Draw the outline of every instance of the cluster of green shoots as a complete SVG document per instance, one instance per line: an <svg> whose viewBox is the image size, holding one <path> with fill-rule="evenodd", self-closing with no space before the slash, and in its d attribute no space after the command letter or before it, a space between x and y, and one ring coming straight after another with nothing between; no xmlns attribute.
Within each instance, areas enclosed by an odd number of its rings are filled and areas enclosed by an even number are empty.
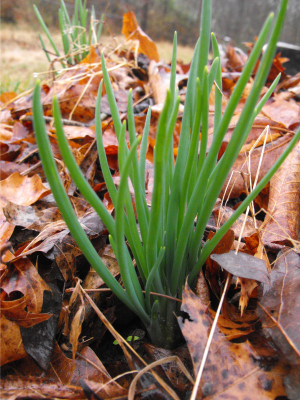
<svg viewBox="0 0 300 400"><path fill-rule="evenodd" d="M73 65L83 60L89 53L90 46L99 42L101 34L103 22L103 14L100 21L96 20L94 7L93 6L89 16L89 11L86 6L86 0L82 4L82 0L75 0L75 7L72 19L70 17L66 6L64 0L60 0L59 17L59 22L64 54L62 57L37 7L34 5L34 11L53 49L55 56L58 58L67 60L68 65ZM46 49L44 42L40 34L39 35L39 39L49 62L51 62L49 53ZM65 68L65 63L62 60L61 64Z"/></svg>
<svg viewBox="0 0 300 400"><path fill-rule="evenodd" d="M154 182L151 207L147 205L145 193L145 164L151 111L148 112L142 137L136 137L132 98L129 91L127 120L122 123L119 114L103 54L102 59L103 78L109 102L115 130L119 142L118 155L120 182L118 189L114 184L103 144L100 115L100 106L102 90L102 81L99 88L95 116L96 135L100 162L107 189L115 209L115 218L110 214L84 177L73 156L64 133L58 100L54 97L53 110L57 139L64 162L80 192L101 217L109 232L109 240L117 258L123 285L116 280L104 264L79 223L58 174L44 123L39 84L35 87L33 103L34 125L41 160L55 199L73 237L87 259L108 286L143 322L154 344L166 347L176 346L179 331L175 315L179 312L181 294L186 281L192 286L208 256L233 223L261 191L289 153L300 137L300 131L295 135L285 151L225 224L220 228L212 239L203 243L203 236L207 223L225 180L247 137L255 118L271 95L279 80L279 76L261 98L261 92L267 77L275 52L287 5L287 0L282 0L276 20L272 13L267 19L223 113L222 110L222 78L218 46L215 36L210 34L211 0L203 0L200 37L196 45L189 76L177 156L174 160L173 135L180 102L175 82L176 74L176 33L174 42L171 71L170 88L159 120L154 151ZM218 161L218 153L237 105L259 59L260 63L253 85L228 145L222 157ZM214 126L212 144L208 150L209 94L215 84ZM211 39L214 61L207 67ZM134 207L129 187L130 181L134 190ZM261 58L262 48L268 38L268 47ZM129 133L130 147L125 140L126 129Z"/></svg>

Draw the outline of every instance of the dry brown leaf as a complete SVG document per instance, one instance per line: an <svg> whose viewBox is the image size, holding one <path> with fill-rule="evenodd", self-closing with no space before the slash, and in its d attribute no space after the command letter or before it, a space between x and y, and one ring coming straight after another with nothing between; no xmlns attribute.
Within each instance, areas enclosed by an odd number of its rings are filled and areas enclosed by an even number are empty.
<svg viewBox="0 0 300 400"><path fill-rule="evenodd" d="M41 313L43 302L43 294L45 290L50 290L48 286L42 279L33 265L27 258L23 258L14 262L13 264L9 264L5 272L2 274L0 283L1 291L0 305L1 305L1 342L1 361L2 365L6 363L27 356L23 346L20 331L20 326L25 327L29 327L37 324L50 318L52 314L45 314Z"/></svg>
<svg viewBox="0 0 300 400"><path fill-rule="evenodd" d="M271 336L276 345L290 362L296 362L300 364L300 266L300 257L295 251L286 248L279 253L275 264L270 274L270 285L264 285L264 291L263 296L260 302L259 316L263 322L263 328L266 333Z"/></svg>
<svg viewBox="0 0 300 400"><path fill-rule="evenodd" d="M241 233L243 238L250 236L256 232L257 232L257 229L252 218L243 214L232 224L231 228L234 232L234 237L239 237ZM227 206L223 206L213 211L214 218L217 226L221 226L231 217L235 210ZM257 221L257 227L261 226L261 221ZM246 222L245 220L246 217Z"/></svg>
<svg viewBox="0 0 300 400"><path fill-rule="evenodd" d="M69 341L72 346L72 352L73 362L75 359L76 352L77 350L79 337L81 333L82 325L84 318L85 309L84 305L81 305L75 315L72 321L71 325L71 329L69 337Z"/></svg>
<svg viewBox="0 0 300 400"><path fill-rule="evenodd" d="M274 95L274 101L265 105L262 110L262 113L269 117L269 118L282 124L287 128L291 127L295 124L299 124L300 120L300 107L298 103L291 99L289 101L283 100L278 95Z"/></svg>
<svg viewBox="0 0 300 400"><path fill-rule="evenodd" d="M198 392L198 396L202 396L213 400L227 399L231 398L235 399L264 400L268 400L285 394L285 390L283 386L283 377L285 373L283 368L276 368L275 362L267 371L259 365L257 355L247 342L243 343L230 343L224 335L216 328L201 381L200 386L202 393ZM212 319L207 311L207 307L203 305L198 297L187 287L186 287L183 293L183 301L181 310L189 314L189 318L185 318L179 317L178 320L183 334L186 340L193 362L194 374L197 375L212 324Z"/></svg>
<svg viewBox="0 0 300 400"><path fill-rule="evenodd" d="M265 285L263 296L259 304L258 313L261 320L264 334L272 339L276 346L280 351L280 357L288 363L287 369L289 372L284 381L288 397L292 400L298 400L300 391L300 295L300 258L298 253L286 248L279 253L275 264L270 274L271 281L270 285Z"/></svg>
<svg viewBox="0 0 300 400"><path fill-rule="evenodd" d="M276 242L282 244L290 244L294 240L298 240L299 233L300 213L300 146L299 142L272 178L270 182L270 188L269 203L267 215L263 225L263 229L262 238L264 243Z"/></svg>
<svg viewBox="0 0 300 400"><path fill-rule="evenodd" d="M22 340L20 329L19 325L12 321L8 320L1 312L0 325L1 336L0 357L0 366L4 365L13 361L21 359L27 356L27 354L23 345Z"/></svg>
<svg viewBox="0 0 300 400"><path fill-rule="evenodd" d="M14 229L13 225L7 222L3 212L3 208L7 203L9 201L19 205L30 205L34 203L39 199L50 193L50 190L43 185L39 176L35 175L31 177L25 176L21 176L19 172L16 172L0 182L0 247L2 247L9 239Z"/></svg>
<svg viewBox="0 0 300 400"><path fill-rule="evenodd" d="M214 294L219 298L220 296L220 282L225 278L223 271L221 271L219 264L213 260L212 255L215 254L221 254L229 252L231 250L234 240L234 232L231 228L224 236L221 240L217 245L211 254L206 261L205 276ZM209 233L207 240L211 240L211 239L216 233L210 232Z"/></svg>
<svg viewBox="0 0 300 400"><path fill-rule="evenodd" d="M140 27L137 22L135 15L132 11L130 11L123 15L123 22L122 33L127 40L137 40L139 45L138 52L144 54L151 60L159 61L159 57L157 49L155 44L150 38Z"/></svg>
<svg viewBox="0 0 300 400"><path fill-rule="evenodd" d="M239 154L228 175L221 191L220 196L221 198L224 194L227 187L226 196L229 192L231 198L235 198L246 192L245 187L245 183L241 171L248 175L247 152L242 154ZM270 143L266 145L262 162L258 177L258 183L273 164L283 152L293 136L292 134L287 134L282 137L278 138L274 143ZM256 148L251 154L251 172L252 186L255 180L261 155L261 148Z"/></svg>

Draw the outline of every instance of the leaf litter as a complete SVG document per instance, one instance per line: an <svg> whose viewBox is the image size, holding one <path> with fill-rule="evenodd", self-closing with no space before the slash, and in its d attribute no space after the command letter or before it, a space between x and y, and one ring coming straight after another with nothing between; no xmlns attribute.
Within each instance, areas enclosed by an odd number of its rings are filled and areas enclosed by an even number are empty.
<svg viewBox="0 0 300 400"><path fill-rule="evenodd" d="M0 112L1 188L0 238L1 262L0 274L2 398L17 399L27 398L92 399L126 398L133 395L137 398L188 398L193 386L226 280L228 285L199 386L197 398L223 399L227 398L250 399L299 398L300 329L299 322L299 257L297 252L299 236L299 146L295 148L270 183L255 200L252 215L247 217L246 230L242 221L235 224L208 260L198 279L196 296L187 286L183 293L182 312L178 317L184 343L172 352L157 348L148 343L140 326L133 316L111 293L86 262L69 233L54 202L40 165L32 127L31 95L26 93L15 99L12 95L1 96L3 107ZM44 83L42 96L45 118L53 152L63 181L80 221L108 268L118 277L118 268L112 251L107 245L107 232L101 221L81 197L71 180L58 151L51 109L53 93L58 96L63 116L64 130L77 161L89 182L112 214L113 206L107 194L96 151L94 121L97 89L102 76L99 48L91 47L89 55L80 63L59 73ZM227 202L216 206L203 240L209 240L215 232L229 217L236 205L251 188L255 180L259 181L288 144L300 122L299 73L293 77L284 74L283 59L276 55L266 85L281 71L281 80L274 94L259 114L220 194ZM103 49L122 119L126 119L126 101L129 88L133 93L136 129L141 134L149 104L152 110L147 156L146 180L147 202L151 205L153 178L152 163L156 129L170 74L170 65L159 59L155 43L140 28L133 13L124 14L123 26L124 44ZM248 57L229 45L222 61L223 103L224 108ZM103 140L110 167L114 172L114 183L119 184L117 151L118 147L104 88L101 100ZM226 148L252 83L251 78L224 139L219 157ZM183 109L189 66L177 63L177 80ZM179 112L173 138L176 157L181 121ZM214 118L214 88L210 96L210 128ZM114 329L113 322L124 336L141 337L137 342L129 343ZM259 136L268 127L267 138ZM120 345L112 345L114 337ZM266 143L260 164L264 140Z"/></svg>

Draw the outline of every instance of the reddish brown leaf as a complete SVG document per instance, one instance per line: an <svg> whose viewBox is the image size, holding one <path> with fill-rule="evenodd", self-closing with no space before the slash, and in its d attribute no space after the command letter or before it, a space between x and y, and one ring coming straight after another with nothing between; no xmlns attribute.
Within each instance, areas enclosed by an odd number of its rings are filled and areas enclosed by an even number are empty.
<svg viewBox="0 0 300 400"><path fill-rule="evenodd" d="M224 279L224 274L221 270L219 264L212 259L212 254L222 254L230 251L232 247L234 240L234 232L231 228L224 236L215 248L210 256L206 261L205 276L212 290L217 297L220 297L220 288L219 281ZM210 232L209 233L207 240L210 240L216 233Z"/></svg>

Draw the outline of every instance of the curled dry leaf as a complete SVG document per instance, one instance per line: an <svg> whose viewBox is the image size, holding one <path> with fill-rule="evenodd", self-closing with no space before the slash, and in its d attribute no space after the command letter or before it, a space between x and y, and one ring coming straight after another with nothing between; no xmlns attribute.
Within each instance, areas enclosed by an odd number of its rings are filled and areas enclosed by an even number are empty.
<svg viewBox="0 0 300 400"><path fill-rule="evenodd" d="M42 279L33 265L26 257L9 264L0 281L1 295L0 299L1 311L1 326L4 330L1 330L1 361L2 365L27 355L23 346L20 331L20 326L25 327L30 327L35 325L50 318L52 314L45 314L41 313L43 302L43 294L45 290L50 290L46 283Z"/></svg>
<svg viewBox="0 0 300 400"><path fill-rule="evenodd" d="M130 11L123 15L123 22L122 33L127 40L138 41L138 53L144 54L151 60L159 61L159 57L156 45L150 38L140 27L137 22L135 15L132 11Z"/></svg>
<svg viewBox="0 0 300 400"><path fill-rule="evenodd" d="M75 316L72 321L71 325L71 329L69 337L70 344L72 345L72 355L74 361L75 359L76 352L77 350L79 337L81 333L82 325L84 318L85 309L84 305L81 305L75 315Z"/></svg>

